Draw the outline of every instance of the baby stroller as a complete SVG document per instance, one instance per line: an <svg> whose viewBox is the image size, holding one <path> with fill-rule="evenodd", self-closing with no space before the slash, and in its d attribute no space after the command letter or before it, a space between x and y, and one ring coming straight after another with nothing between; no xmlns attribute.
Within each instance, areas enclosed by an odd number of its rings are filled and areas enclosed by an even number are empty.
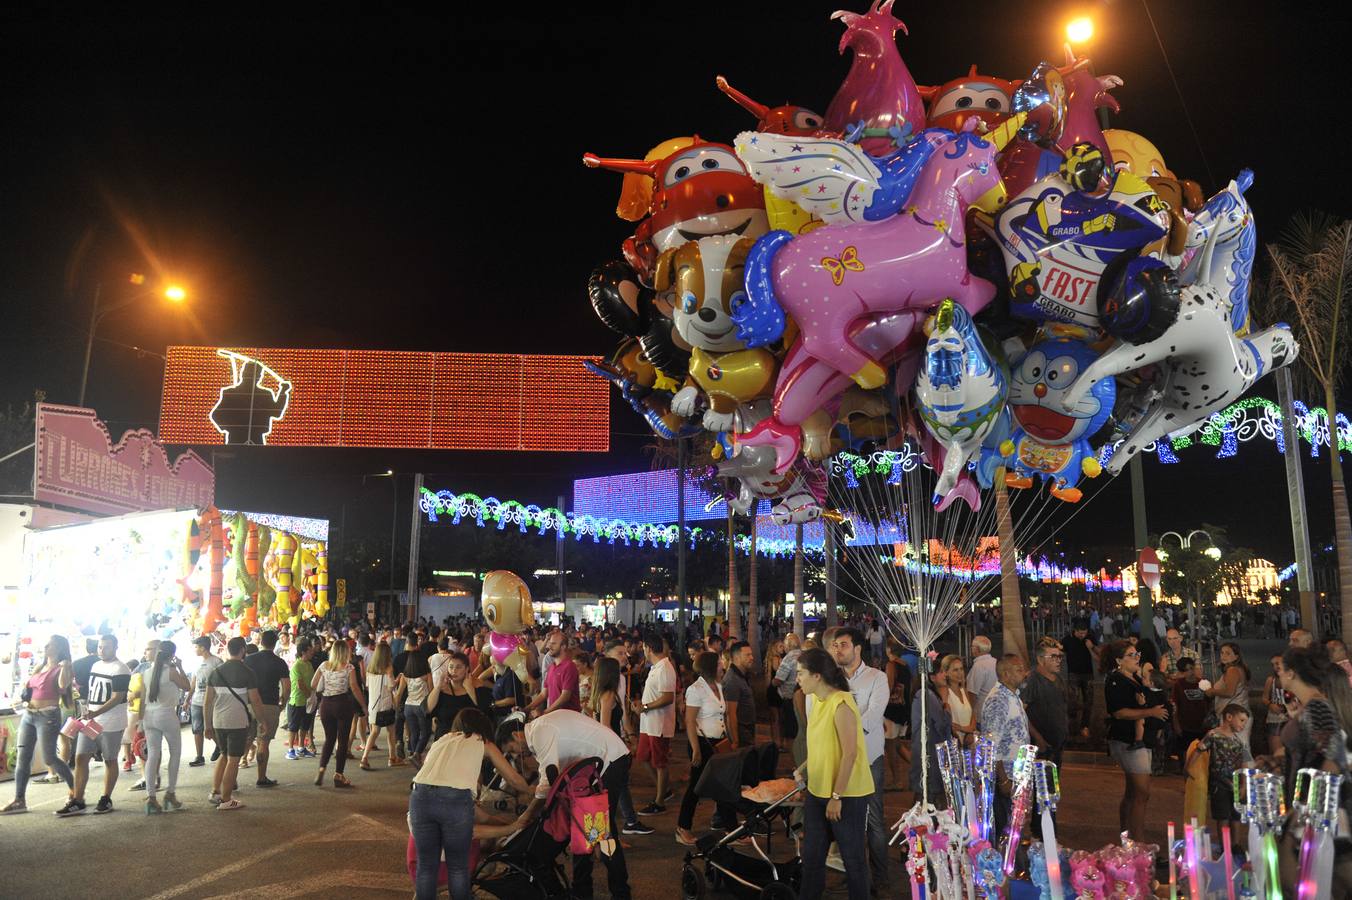
<svg viewBox="0 0 1352 900"><path fill-rule="evenodd" d="M727 890L738 896L795 900L801 876L801 863L797 852L798 836L790 821L801 787L796 786L767 804L743 798L742 787L753 787L775 778L779 748L772 743L713 756L708 763L695 787L696 796L717 802L734 804L745 819L739 827L722 835L712 834L700 837L694 850L685 854L681 880L683 900L699 900L710 890ZM773 833L782 826L786 836L794 840L795 854L790 860L777 862L772 857ZM748 836L755 857L737 852L733 842Z"/></svg>
<svg viewBox="0 0 1352 900"><path fill-rule="evenodd" d="M576 798L593 796L604 790L601 783L602 759L593 757L576 761L565 768L561 775L550 766L550 789L538 819L506 840L502 848L483 856L473 872L472 883L476 891L507 900L533 897L547 900L570 897L567 874L560 856L570 848L569 829L563 828L563 837L556 837L550 830L558 831L560 822L566 825L570 822L572 801Z"/></svg>

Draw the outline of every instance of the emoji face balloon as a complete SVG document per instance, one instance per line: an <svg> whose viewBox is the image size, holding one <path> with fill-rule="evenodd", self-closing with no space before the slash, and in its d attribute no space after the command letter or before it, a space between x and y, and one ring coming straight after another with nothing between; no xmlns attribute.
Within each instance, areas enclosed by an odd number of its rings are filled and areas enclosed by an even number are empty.
<svg viewBox="0 0 1352 900"><path fill-rule="evenodd" d="M1109 129L1104 131L1104 136L1108 143L1115 169L1125 169L1142 179L1156 177L1175 178L1174 174L1169 170L1158 148L1148 139L1137 133L1121 129Z"/></svg>

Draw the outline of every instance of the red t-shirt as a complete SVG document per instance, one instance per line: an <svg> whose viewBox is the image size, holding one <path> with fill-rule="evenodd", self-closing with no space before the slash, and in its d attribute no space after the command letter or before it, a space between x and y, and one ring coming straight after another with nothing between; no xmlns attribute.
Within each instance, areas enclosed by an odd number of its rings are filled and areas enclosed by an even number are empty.
<svg viewBox="0 0 1352 900"><path fill-rule="evenodd" d="M580 711L579 694L579 675L576 667L571 659L554 663L545 679L547 702L551 707L565 690L571 692L569 699L558 708Z"/></svg>
<svg viewBox="0 0 1352 900"><path fill-rule="evenodd" d="M1181 731L1196 734L1206 731L1205 720L1213 705L1211 701L1200 688L1198 684L1181 679L1173 685L1172 697Z"/></svg>

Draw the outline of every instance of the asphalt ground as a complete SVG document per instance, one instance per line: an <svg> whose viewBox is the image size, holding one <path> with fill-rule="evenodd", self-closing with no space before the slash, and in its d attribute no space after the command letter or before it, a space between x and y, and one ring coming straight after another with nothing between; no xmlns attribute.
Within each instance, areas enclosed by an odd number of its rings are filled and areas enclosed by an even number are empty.
<svg viewBox="0 0 1352 900"><path fill-rule="evenodd" d="M288 761L275 748L268 774L281 783L270 790L255 787L256 767L240 771L242 810L218 813L208 802L211 767L188 768L193 743L186 727L178 796L187 805L183 812L146 817L143 793L129 790L135 779L123 772L114 793L114 813L93 815L103 774L99 763L93 764L87 814L61 819L52 814L66 799L65 785L29 784L27 814L0 818L0 897L25 898L258 898L411 897L413 887L406 868L407 835L406 814L411 768L384 768L385 751L373 754L374 772L361 771L353 760L346 768L355 788L337 791L331 783L315 788L316 760ZM1079 754L1062 769L1058 832L1063 848L1097 848L1117 839L1117 805L1123 791L1123 776L1100 755ZM634 898L670 898L675 895L685 849L673 839L678 802L667 803L667 813L643 819L656 833L624 838ZM1181 814L1183 778L1170 775L1154 779L1149 810L1149 840L1163 844L1167 819ZM636 807L652 801L652 780L642 766L637 766L631 781ZM678 793L683 789L689 762L683 741L677 740L672 753L673 778ZM886 793L888 820L896 820L913 801L908 791ZM897 851L887 896L904 896L906 883ZM707 828L713 805L705 800L696 813L696 832ZM844 895L844 877L828 871L828 895ZM596 897L607 897L603 866L597 866ZM7 803L13 786L2 785L0 796Z"/></svg>

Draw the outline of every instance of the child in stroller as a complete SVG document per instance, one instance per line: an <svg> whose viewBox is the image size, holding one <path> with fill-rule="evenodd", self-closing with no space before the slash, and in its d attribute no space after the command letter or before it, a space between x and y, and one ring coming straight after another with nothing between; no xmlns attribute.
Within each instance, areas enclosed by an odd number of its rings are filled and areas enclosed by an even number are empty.
<svg viewBox="0 0 1352 900"><path fill-rule="evenodd" d="M709 761L694 790L699 797L736 805L746 819L740 826L724 834L714 833L698 838L695 849L685 855L681 880L683 900L699 900L708 889L728 890L739 896L795 899L802 869L797 850L799 835L791 824L792 813L802 803L798 798L804 787L793 779L775 779L779 748L773 743L717 755ZM772 855L772 836L780 825L794 842L795 852L789 860L776 862ZM738 843L753 849L755 856L744 855L736 850Z"/></svg>

